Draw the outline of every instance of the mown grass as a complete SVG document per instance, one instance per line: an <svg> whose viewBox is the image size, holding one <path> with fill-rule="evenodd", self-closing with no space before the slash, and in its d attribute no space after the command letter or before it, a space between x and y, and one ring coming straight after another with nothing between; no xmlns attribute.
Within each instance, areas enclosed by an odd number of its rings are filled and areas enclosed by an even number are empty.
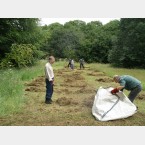
<svg viewBox="0 0 145 145"><path fill-rule="evenodd" d="M92 76L87 73L92 73L97 70L101 72L105 72L106 75L111 77L115 74L120 74L118 75L127 74L132 75L136 74L136 77L139 78L143 78L142 81L144 84L144 77L143 79L144 73L143 75L144 70L134 70L113 68L108 65L95 63L93 64L86 64L87 68L84 70L79 70L79 64L75 62L75 68L78 68L73 71L69 70L70 69L65 68L68 63L63 61L57 62L53 65L55 76L55 82L53 98L53 104L47 105L44 103L45 99L45 91L36 91L38 92L33 91L25 92L26 95L24 97L24 87L25 89L24 82L33 82L38 83L32 80L38 77L36 76L44 75L44 66L46 62L45 60L39 62L36 66L30 68L26 68L19 70L13 70L10 72L2 70L0 74L1 75L5 73L9 76L10 82L11 84L7 86L8 81L7 76L3 77L4 80L0 82L2 86L3 90L3 97L1 97L3 106L2 105L4 111L0 111L2 112L0 115L7 115L7 116L1 119L0 122L1 125L53 125L60 125L64 126L69 125L73 126L73 125L108 126L106 125L115 126L121 126L125 125L129 126L136 125L145 125L144 118L145 114L145 110L144 105L145 105L145 101L137 99L135 100L135 104L138 105L139 109L138 113L126 119L117 120L113 121L105 122L96 121L96 120L92 115L91 111L92 107L93 97L95 97L96 91L100 86L106 87L116 85L112 82L100 82L96 81L96 78L100 77L100 78L105 76ZM72 98L73 101L77 102L77 104L72 104L64 106L60 106L57 102L58 99L64 97L70 99ZM81 87L77 86L71 87L72 84L84 83L88 84L86 88ZM77 73L85 79L83 80L78 80L72 76ZM41 86L37 86L38 90L39 89L45 90L45 81ZM66 82L67 79L72 79L72 82ZM81 89L81 94L76 92ZM6 96L9 96L7 100L5 100ZM18 110L23 112L19 114ZM5 89L4 85L9 88ZM68 86L64 86L62 85L68 84ZM143 76L139 73L140 71ZM86 91L89 89L89 92ZM14 114L12 115L8 115L9 114ZM12 75L8 75L9 73ZM138 73L140 77L138 77ZM4 83L5 79L5 85Z"/></svg>
<svg viewBox="0 0 145 145"><path fill-rule="evenodd" d="M145 90L145 76L144 78L145 74L145 70L143 69L133 69L119 68L113 67L109 64L103 64L95 63L91 63L93 64L89 64L90 68L95 69L93 70L98 70L102 72L105 72L108 76L113 77L115 75L130 75L135 77L141 81L142 83L143 90Z"/></svg>

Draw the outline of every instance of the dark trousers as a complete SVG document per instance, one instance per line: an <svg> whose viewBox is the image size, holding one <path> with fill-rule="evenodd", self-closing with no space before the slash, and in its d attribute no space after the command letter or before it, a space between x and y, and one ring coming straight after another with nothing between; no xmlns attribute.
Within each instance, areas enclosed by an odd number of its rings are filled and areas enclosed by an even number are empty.
<svg viewBox="0 0 145 145"><path fill-rule="evenodd" d="M139 84L138 86L131 90L131 91L128 97L129 97L130 101L133 102L136 96L141 92L142 88L141 84L140 86Z"/></svg>
<svg viewBox="0 0 145 145"><path fill-rule="evenodd" d="M80 63L80 69L83 68L84 70L84 64L82 63Z"/></svg>
<svg viewBox="0 0 145 145"><path fill-rule="evenodd" d="M71 63L68 63L68 68L71 67Z"/></svg>
<svg viewBox="0 0 145 145"><path fill-rule="evenodd" d="M47 79L45 79L46 85L46 100L50 100L52 98L53 92L53 83Z"/></svg>

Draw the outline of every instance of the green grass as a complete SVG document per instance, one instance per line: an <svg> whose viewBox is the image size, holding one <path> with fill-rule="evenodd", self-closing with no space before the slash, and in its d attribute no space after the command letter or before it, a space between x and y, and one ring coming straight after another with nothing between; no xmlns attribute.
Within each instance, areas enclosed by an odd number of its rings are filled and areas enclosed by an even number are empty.
<svg viewBox="0 0 145 145"><path fill-rule="evenodd" d="M104 76L97 76L96 70L101 72L105 72L106 75L112 77L115 73L120 75L127 74L132 75L140 79L144 84L145 80L144 76L145 70L139 69L132 69L114 68L107 64L100 64L96 63L92 64L86 64L87 68L84 70L79 70L79 64L75 62L76 69L73 71L63 68L67 66L67 62L61 61L57 62L53 65L55 76L55 82L53 98L54 103L51 105L47 105L44 103L45 97L45 83L43 79L40 87L38 84L37 89L43 88L43 91L34 92L34 91L24 92L25 88L24 84L29 82L33 82L38 83L33 80L40 76L44 75L44 68L46 61L42 60L36 65L32 67L24 68L19 70L15 69L11 70L1 70L0 73L0 124L3 125L55 125L53 126L60 125L82 125L86 126L90 125L97 126L108 126L106 125L115 126L122 126L145 125L144 119L145 115L145 110L144 108L145 104L145 100L136 99L135 103L139 108L138 113L126 119L116 120L115 121L103 122L96 121L91 112L93 98L91 98L95 96L95 90L102 86L112 86L118 84L111 82L99 82L95 80ZM56 101L63 97L70 99L78 103L77 105L59 106ZM69 85L75 85L81 83L86 83L88 87L84 88L78 86L72 87ZM73 75L77 73L85 79L83 80L77 80ZM72 82L67 82L66 79L72 79ZM80 89L84 89L80 94L76 91L82 90ZM89 75L89 73L94 73L95 71L96 75ZM68 84L68 86L64 86L61 84ZM145 90L141 92L145 94Z"/></svg>
<svg viewBox="0 0 145 145"><path fill-rule="evenodd" d="M35 66L31 67L27 67L20 69L10 69L0 70L0 108L0 116L4 116L22 111L21 109L24 104L26 100L24 96L24 90L25 88L24 83L28 81L30 81L36 78L37 76L44 75L44 69L45 63L48 61L44 60L39 61L41 62L37 62ZM62 69L67 63L63 61L59 62L57 62L54 64L54 68L57 69Z"/></svg>
<svg viewBox="0 0 145 145"><path fill-rule="evenodd" d="M32 67L29 67L21 69L11 69L1 70L0 73L0 110L0 116L3 116L21 111L21 107L22 107L25 101L24 96L24 83L33 79L39 75L43 75L44 73L44 66L45 62L44 60L37 63L36 64L36 65Z"/></svg>
<svg viewBox="0 0 145 145"><path fill-rule="evenodd" d="M143 90L145 90L145 70L143 69L134 69L118 68L113 67L109 64L105 64L93 63L88 65L91 66L89 67L95 70L98 70L102 72L105 72L108 76L113 77L115 75L130 75L135 77L141 81L142 82Z"/></svg>

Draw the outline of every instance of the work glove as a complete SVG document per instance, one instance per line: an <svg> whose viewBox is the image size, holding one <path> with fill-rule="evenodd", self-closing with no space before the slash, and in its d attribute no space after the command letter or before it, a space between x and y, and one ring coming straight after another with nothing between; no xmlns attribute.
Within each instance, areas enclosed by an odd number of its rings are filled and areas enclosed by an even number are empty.
<svg viewBox="0 0 145 145"><path fill-rule="evenodd" d="M111 91L112 94L115 94L120 91L116 88Z"/></svg>

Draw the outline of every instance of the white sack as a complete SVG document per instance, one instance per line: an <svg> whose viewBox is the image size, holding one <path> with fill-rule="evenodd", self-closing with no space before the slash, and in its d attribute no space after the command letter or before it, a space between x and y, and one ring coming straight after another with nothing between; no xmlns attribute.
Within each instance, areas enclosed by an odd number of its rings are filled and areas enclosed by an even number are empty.
<svg viewBox="0 0 145 145"><path fill-rule="evenodd" d="M130 101L126 95L122 92L121 91L116 94L118 95L113 95L109 92L114 88L110 87L106 89L105 89L101 87L98 90L94 100L94 103L92 108L92 112L93 116L95 116L96 119L102 121L114 120L117 119L126 118L130 116L131 116L137 112L137 109L135 105Z"/></svg>

